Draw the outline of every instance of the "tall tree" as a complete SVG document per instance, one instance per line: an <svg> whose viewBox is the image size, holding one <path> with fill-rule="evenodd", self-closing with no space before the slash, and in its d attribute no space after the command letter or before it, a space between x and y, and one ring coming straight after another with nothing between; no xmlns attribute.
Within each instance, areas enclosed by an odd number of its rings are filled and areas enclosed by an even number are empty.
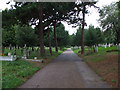
<svg viewBox="0 0 120 90"><path fill-rule="evenodd" d="M120 30L119 25L120 25L118 13L119 11L117 7L117 5L118 4L114 3L109 4L111 5L105 6L101 9L100 15L100 19L99 20L103 29L108 33L108 32L112 34L113 36L114 34L114 43L118 44L119 42L120 44L120 39L119 38L120 34Z"/></svg>
<svg viewBox="0 0 120 90"><path fill-rule="evenodd" d="M54 31L56 31L56 24L62 20L63 20L63 19L71 9L72 7L73 9L73 4L75 3L59 3L61 2L57 3L33 3L23 2L21 3L17 3L15 4L16 12L16 13L18 20L22 22L22 24L25 23L23 24L37 25L37 21L39 20L39 24L38 26L40 33L40 42L41 40L40 44L41 50L40 49L41 54L44 54L45 53L44 48L43 32L43 31L46 26L53 25L54 27ZM56 45L57 45L56 34L56 32L55 33L54 37L55 36ZM57 47L56 50L57 52Z"/></svg>
<svg viewBox="0 0 120 90"><path fill-rule="evenodd" d="M95 46L99 46L97 45L103 43L103 36L101 31L100 28L96 27L98 28L94 28L94 26L90 25L88 29L87 31L86 29L85 38L85 44L90 47L93 47L95 53Z"/></svg>
<svg viewBox="0 0 120 90"><path fill-rule="evenodd" d="M62 47L65 47L69 45L69 36L68 31L65 31L65 28L63 24L61 24L56 28L57 32L57 37L58 41L58 45L62 50Z"/></svg>
<svg viewBox="0 0 120 90"><path fill-rule="evenodd" d="M81 26L80 25L78 30L77 28L76 36L75 34L74 41L75 45L80 46L81 46L81 42L82 38L81 40L82 36L81 30L82 30Z"/></svg>
<svg viewBox="0 0 120 90"><path fill-rule="evenodd" d="M77 2L75 8L69 13L70 19L69 17L70 21L69 19L68 22L70 25L72 23L74 27L79 26L81 23L82 27L82 31L81 29L82 36L81 40L82 38L81 43L82 41L81 46L81 54L84 54L84 28L86 24L85 19L85 14L89 13L88 12L87 7L91 7L92 6L96 7L97 6L93 5L97 3L93 0L88 0L88 2L83 2L85 1L81 2L77 1L79 2ZM82 12L82 16L81 14ZM80 17L81 16L83 17Z"/></svg>
<svg viewBox="0 0 120 90"><path fill-rule="evenodd" d="M35 30L29 26L22 26L22 27L18 25L15 25L14 28L15 32L16 44L22 47L26 44L28 47L32 47L37 46L38 42L38 37L35 33Z"/></svg>

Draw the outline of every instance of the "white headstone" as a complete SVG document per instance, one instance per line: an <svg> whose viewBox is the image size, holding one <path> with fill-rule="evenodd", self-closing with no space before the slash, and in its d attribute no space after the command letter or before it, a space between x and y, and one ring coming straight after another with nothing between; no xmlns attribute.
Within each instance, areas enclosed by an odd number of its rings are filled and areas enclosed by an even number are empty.
<svg viewBox="0 0 120 90"><path fill-rule="evenodd" d="M106 48L107 46L105 43L104 47Z"/></svg>
<svg viewBox="0 0 120 90"><path fill-rule="evenodd" d="M34 59L37 59L37 57L34 57Z"/></svg>
<svg viewBox="0 0 120 90"><path fill-rule="evenodd" d="M8 53L8 56L11 56L11 53Z"/></svg>

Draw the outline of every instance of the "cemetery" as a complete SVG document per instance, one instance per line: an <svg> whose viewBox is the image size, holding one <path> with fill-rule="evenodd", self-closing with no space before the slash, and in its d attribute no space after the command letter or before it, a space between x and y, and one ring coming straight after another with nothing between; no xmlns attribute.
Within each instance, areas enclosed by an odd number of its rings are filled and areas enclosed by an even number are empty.
<svg viewBox="0 0 120 90"><path fill-rule="evenodd" d="M18 2L6 0L5 3L5 8L0 9L0 18L2 21L2 29L0 26L0 39L2 43L0 45L0 65L1 69L0 78L0 89L21 88L82 88L120 88L119 79L119 63L118 61L120 53L120 27L119 29L120 24L119 20L120 14L120 2L118 1L114 2L108 1L112 4L107 4L105 5L101 3L102 6L99 5L101 1L89 0L86 2L83 0L77 0L73 2L41 2L38 0L33 2L29 2L25 1ZM1 2L0 0L0 5L2 5Z"/></svg>

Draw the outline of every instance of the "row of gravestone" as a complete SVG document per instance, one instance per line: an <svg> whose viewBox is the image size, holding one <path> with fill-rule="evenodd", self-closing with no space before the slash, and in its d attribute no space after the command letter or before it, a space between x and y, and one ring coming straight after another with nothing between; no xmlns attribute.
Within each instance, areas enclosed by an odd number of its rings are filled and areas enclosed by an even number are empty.
<svg viewBox="0 0 120 90"><path fill-rule="evenodd" d="M98 52L98 47L101 46L105 48L113 46L118 46L118 48L116 49L120 50L120 44L117 45L116 43L116 45L112 44L100 44L97 46L95 46L95 51ZM82 48L78 46L74 46L76 47L72 47L75 48Z"/></svg>
<svg viewBox="0 0 120 90"><path fill-rule="evenodd" d="M37 51L41 48L37 47L27 47L26 44L23 48L16 46L18 47L13 47L10 45L9 47L5 47L5 49L13 50L14 52L11 53L10 51L8 54L8 56L0 56L0 60L5 60L6 58L6 61L12 61L17 60L15 59L19 56L16 55L16 49L20 50L21 52L22 58L27 59L30 55L32 51L37 50ZM37 59L37 57L34 57L34 59Z"/></svg>

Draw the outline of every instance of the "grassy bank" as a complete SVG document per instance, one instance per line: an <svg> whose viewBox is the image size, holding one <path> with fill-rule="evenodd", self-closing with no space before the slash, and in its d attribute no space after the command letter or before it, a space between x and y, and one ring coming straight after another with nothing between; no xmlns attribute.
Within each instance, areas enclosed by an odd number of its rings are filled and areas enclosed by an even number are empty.
<svg viewBox="0 0 120 90"><path fill-rule="evenodd" d="M84 56L80 55L79 51L81 50L77 49L73 49L75 53L76 53L81 57L82 57L87 64L99 75L101 76L101 80L107 81L112 87L118 87L118 53L120 53L120 52L116 51L117 52L108 52L106 51L112 50L116 50L117 48L117 46L115 46L111 47L103 48L105 47L99 47L98 51L99 51L98 53L94 53L93 50L89 50L89 48L86 48L85 50L85 54Z"/></svg>
<svg viewBox="0 0 120 90"><path fill-rule="evenodd" d="M34 65L36 64L33 64L27 61L23 60L18 60L16 61L11 62L9 61L2 61L2 87L5 88L14 88L22 84L23 83L32 75L41 68Z"/></svg>
<svg viewBox="0 0 120 90"><path fill-rule="evenodd" d="M44 63L38 62L27 61L25 60L19 59L15 61L1 61L2 63L2 88L15 88L19 86L25 82L27 80L35 73L39 70L43 68L44 67L59 55L64 51L67 49L62 49L64 50L59 50L58 54L57 52L56 54L55 50L53 50L53 54L52 56L50 55L48 50L45 51L47 51L45 56L43 57L39 57L42 58L44 61ZM35 57L36 54L38 54L38 52L35 52L35 51L30 54L34 56L31 56L31 58Z"/></svg>

